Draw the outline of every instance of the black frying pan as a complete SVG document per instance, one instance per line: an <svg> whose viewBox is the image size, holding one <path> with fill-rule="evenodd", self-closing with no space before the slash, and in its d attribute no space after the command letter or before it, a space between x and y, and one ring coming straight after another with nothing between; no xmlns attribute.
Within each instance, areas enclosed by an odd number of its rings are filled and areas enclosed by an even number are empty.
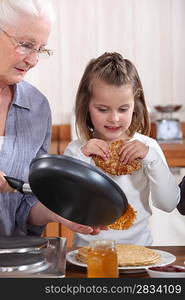
<svg viewBox="0 0 185 300"><path fill-rule="evenodd" d="M49 155L47 154L33 160L30 165L29 176L29 185L26 183L26 191L24 182L11 177L5 176L10 185L23 193L32 193L47 207L54 212L65 218L78 223L88 225L107 225L112 223L126 211L128 206L127 198L124 193L117 184L97 168L89 164L73 158L63 155Z"/></svg>

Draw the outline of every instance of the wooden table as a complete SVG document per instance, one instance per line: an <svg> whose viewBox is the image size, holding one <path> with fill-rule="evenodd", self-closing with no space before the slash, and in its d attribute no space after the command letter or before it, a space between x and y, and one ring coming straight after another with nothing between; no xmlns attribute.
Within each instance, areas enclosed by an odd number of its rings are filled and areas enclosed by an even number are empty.
<svg viewBox="0 0 185 300"><path fill-rule="evenodd" d="M168 252L176 256L176 261L173 262L173 264L182 265L180 266L185 266L184 264L185 258L185 246L153 246L148 248L156 249ZM87 276L87 269L83 267L77 266L68 262L67 261L66 270L66 277L69 278L86 278ZM129 273L131 274L125 273L120 273L119 277L134 278L147 278L148 276L146 272L141 272L137 273ZM69 249L69 251L72 251L74 249Z"/></svg>

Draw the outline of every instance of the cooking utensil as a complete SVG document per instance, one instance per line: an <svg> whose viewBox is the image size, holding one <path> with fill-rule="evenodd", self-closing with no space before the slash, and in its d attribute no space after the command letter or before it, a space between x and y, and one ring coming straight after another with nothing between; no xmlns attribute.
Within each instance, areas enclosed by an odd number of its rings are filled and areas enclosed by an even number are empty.
<svg viewBox="0 0 185 300"><path fill-rule="evenodd" d="M5 180L6 179L10 186L23 194L33 194L33 193L29 184L19 179L14 178L9 176L4 176Z"/></svg>
<svg viewBox="0 0 185 300"><path fill-rule="evenodd" d="M14 178L5 176L6 179L12 187L23 193L28 193L32 192L44 205L54 212L65 218L78 223L88 225L107 225L112 223L118 218L127 210L128 204L126 196L119 186L109 177L97 168L89 164L73 158L63 155L50 155L46 154L34 159L33 159L30 165L29 176L30 189L28 184L26 184L26 189L24 189L25 183Z"/></svg>

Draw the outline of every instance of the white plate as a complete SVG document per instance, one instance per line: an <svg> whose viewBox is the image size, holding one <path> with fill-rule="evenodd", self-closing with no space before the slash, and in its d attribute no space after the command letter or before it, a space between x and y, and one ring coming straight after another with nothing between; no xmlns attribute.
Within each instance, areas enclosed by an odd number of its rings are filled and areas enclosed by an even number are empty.
<svg viewBox="0 0 185 300"><path fill-rule="evenodd" d="M159 266L163 266L171 263L175 261L176 259L176 257L172 254L168 252L163 251L154 249L151 250L153 250L159 254L160 254L161 258L160 262L156 264L152 264L143 266L131 266L119 267L119 271L122 272L131 273L142 272L146 269L150 267ZM72 251L67 253L66 257L67 261L73 264L83 267L87 267L88 266L84 263L77 260L76 257L78 250L74 250Z"/></svg>

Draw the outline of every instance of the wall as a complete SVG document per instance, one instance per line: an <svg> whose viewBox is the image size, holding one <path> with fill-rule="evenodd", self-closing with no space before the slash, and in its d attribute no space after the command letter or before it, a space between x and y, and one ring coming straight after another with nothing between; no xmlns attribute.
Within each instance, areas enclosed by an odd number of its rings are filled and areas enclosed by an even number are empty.
<svg viewBox="0 0 185 300"><path fill-rule="evenodd" d="M185 91L185 83L184 85L185 71L184 65L185 57L185 0L65 0L52 0L56 10L57 18L49 41L48 46L55 51L54 56L47 61L41 61L39 65L28 74L26 78L42 90L47 96L51 105L54 124L65 123L69 123L72 113L76 90L84 69L87 63L90 59L99 55L106 51L116 51L121 53L126 57L134 62L139 72L144 88L148 106L153 114L153 105L164 105L177 103L184 105ZM180 113L173 115L185 120L185 114L183 108Z"/></svg>

